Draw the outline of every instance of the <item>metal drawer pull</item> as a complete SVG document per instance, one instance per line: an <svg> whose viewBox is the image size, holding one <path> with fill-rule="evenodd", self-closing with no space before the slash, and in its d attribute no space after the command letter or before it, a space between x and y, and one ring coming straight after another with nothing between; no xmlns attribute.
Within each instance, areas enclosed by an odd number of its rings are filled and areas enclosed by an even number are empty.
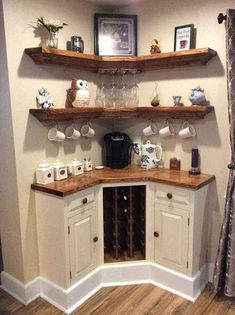
<svg viewBox="0 0 235 315"><path fill-rule="evenodd" d="M155 231L153 234L155 238L156 236L156 238L159 237L159 233Z"/></svg>
<svg viewBox="0 0 235 315"><path fill-rule="evenodd" d="M93 238L93 242L95 242L95 244L98 240L98 237L97 236Z"/></svg>
<svg viewBox="0 0 235 315"><path fill-rule="evenodd" d="M82 201L83 204L86 204L88 202L88 198L86 196Z"/></svg>
<svg viewBox="0 0 235 315"><path fill-rule="evenodd" d="M173 197L174 196L170 193L167 193L167 197L168 199L172 199Z"/></svg>

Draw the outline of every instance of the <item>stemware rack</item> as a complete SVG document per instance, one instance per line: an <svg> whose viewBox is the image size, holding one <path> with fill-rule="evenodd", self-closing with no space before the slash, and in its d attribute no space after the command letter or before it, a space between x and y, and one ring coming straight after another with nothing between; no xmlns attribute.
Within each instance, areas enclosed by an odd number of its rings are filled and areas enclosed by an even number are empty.
<svg viewBox="0 0 235 315"><path fill-rule="evenodd" d="M103 192L104 208L104 259L106 263L121 261L141 260L145 259L145 186L129 186L127 187L118 187L104 188Z"/></svg>

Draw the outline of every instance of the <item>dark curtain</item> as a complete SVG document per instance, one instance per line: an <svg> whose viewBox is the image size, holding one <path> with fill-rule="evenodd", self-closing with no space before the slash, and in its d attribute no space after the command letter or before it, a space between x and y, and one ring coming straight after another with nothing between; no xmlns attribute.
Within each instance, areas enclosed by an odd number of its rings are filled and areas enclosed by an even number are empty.
<svg viewBox="0 0 235 315"><path fill-rule="evenodd" d="M214 277L213 281L216 292L222 291L226 296L235 297L235 199L234 189L235 181L235 104L235 10L228 9L227 13L226 28L226 47L227 75L228 107L229 115L230 133L231 155L231 164L229 164L229 177L227 189L225 207L223 224L222 225L214 273Z"/></svg>

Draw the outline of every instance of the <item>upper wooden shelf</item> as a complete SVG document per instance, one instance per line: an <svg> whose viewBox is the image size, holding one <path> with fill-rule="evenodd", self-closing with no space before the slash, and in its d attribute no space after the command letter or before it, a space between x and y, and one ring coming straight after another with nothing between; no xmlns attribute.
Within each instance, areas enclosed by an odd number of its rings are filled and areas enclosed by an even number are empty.
<svg viewBox="0 0 235 315"><path fill-rule="evenodd" d="M120 109L112 108L85 107L77 108L50 109L46 110L42 109L30 109L30 113L37 118L40 122L47 122L67 120L89 119L120 119L141 118L154 119L161 118L165 118L192 119L201 119L205 117L208 113L214 110L214 107L210 106L198 106L194 105L192 106L182 106L176 107L172 106L146 107L124 108Z"/></svg>
<svg viewBox="0 0 235 315"><path fill-rule="evenodd" d="M43 47L38 47L34 48L29 48L25 49L25 53L31 57L36 64L44 64L42 63L61 65L66 65L94 71L105 69L105 70L116 69L135 69L139 71L165 69L186 66L193 66L206 65L208 61L218 54L215 51L209 48L202 48L173 52L139 56L108 57L89 54L78 53L70 51Z"/></svg>

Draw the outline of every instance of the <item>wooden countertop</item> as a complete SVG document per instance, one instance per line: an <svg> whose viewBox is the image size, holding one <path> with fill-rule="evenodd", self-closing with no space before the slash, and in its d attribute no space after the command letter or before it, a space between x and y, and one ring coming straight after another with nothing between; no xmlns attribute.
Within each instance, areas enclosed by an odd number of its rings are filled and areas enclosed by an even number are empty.
<svg viewBox="0 0 235 315"><path fill-rule="evenodd" d="M184 187L185 188L196 190L209 183L215 179L215 176L206 174L194 175L190 175L185 171L175 171L163 168L159 168L148 170L146 170L137 165L133 165L122 169L113 169L106 167L101 170L94 170L78 176L71 176L67 179L44 185L40 184L32 184L31 188L35 190L45 192L57 196L64 197L87 188L103 183L117 183L134 182L149 181Z"/></svg>

